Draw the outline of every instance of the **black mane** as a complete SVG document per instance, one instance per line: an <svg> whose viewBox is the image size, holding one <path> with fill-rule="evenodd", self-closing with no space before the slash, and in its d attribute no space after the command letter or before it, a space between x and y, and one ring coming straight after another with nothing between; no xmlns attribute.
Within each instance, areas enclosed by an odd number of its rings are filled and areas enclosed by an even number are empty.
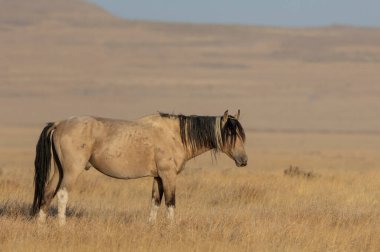
<svg viewBox="0 0 380 252"><path fill-rule="evenodd" d="M193 151L203 148L209 148L219 152L221 144L232 148L235 145L237 137L241 138L244 143L245 139L245 133L243 128L240 123L236 118L229 116L226 122L222 128L222 116L200 116L194 115L186 116L181 114L177 115L164 113L160 113L161 118L162 117L178 119L179 121L180 132L182 143ZM220 127L216 127L218 122Z"/></svg>

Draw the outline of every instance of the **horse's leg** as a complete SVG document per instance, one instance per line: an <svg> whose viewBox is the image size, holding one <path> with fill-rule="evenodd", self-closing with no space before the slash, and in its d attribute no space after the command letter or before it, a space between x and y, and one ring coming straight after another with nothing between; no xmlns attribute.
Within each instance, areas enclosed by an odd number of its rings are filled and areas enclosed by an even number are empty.
<svg viewBox="0 0 380 252"><path fill-rule="evenodd" d="M65 170L61 186L57 193L58 203L58 217L59 223L61 226L66 224L66 211L69 195L69 193L72 189L79 175L84 171L85 165L86 164L80 163L80 165L73 165L69 166L69 170ZM66 164L65 169L67 166Z"/></svg>
<svg viewBox="0 0 380 252"><path fill-rule="evenodd" d="M150 221L151 223L156 221L157 213L158 210L160 206L163 194L163 188L162 179L159 177L155 177L153 181L152 193L151 208L149 219L149 223Z"/></svg>
<svg viewBox="0 0 380 252"><path fill-rule="evenodd" d="M52 200L54 196L54 193L58 184L59 178L59 172L57 166L55 165L54 173L47 185L44 194L44 199L43 199L41 207L39 211L38 218L38 222L41 223L45 223L46 221L47 213Z"/></svg>
<svg viewBox="0 0 380 252"><path fill-rule="evenodd" d="M174 221L175 197L176 177L176 172L174 168L160 173L160 174L163 184L164 194L165 198L165 202L167 209L167 216L169 220L173 223Z"/></svg>
<svg viewBox="0 0 380 252"><path fill-rule="evenodd" d="M68 199L68 192L66 187L61 187L57 193L58 199L58 215L59 225L63 226L64 225L66 224L66 210Z"/></svg>
<svg viewBox="0 0 380 252"><path fill-rule="evenodd" d="M155 159L157 167L158 174L162 181L163 189L165 198L165 202L167 209L167 216L171 223L174 223L174 219L175 197L175 192L177 172L177 163L170 154L161 149L157 149Z"/></svg>
<svg viewBox="0 0 380 252"><path fill-rule="evenodd" d="M84 167L79 168L79 167L75 168L75 167L76 166L72 167L69 173L64 173L64 177L63 178L62 183L57 193L58 203L58 219L60 226L65 225L66 221L66 211L69 195L69 193L73 187L74 184L76 180L79 175L84 169Z"/></svg>
<svg viewBox="0 0 380 252"><path fill-rule="evenodd" d="M61 184L59 189L57 193L58 203L58 221L61 226L66 223L66 209L69 197L69 193L72 189L79 175L84 171L87 164L91 153L87 150L83 149L78 150L75 144L71 146L71 142L66 144L64 149L59 141L56 147L57 147L57 152L63 168L63 176Z"/></svg>

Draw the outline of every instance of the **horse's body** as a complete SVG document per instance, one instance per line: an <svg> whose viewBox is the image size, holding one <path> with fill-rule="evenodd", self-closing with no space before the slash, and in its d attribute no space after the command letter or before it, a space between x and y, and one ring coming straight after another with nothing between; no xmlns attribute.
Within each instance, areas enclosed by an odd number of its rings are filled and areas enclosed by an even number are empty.
<svg viewBox="0 0 380 252"><path fill-rule="evenodd" d="M158 207L164 193L169 217L174 219L175 193L175 184L176 176L183 168L186 161L210 149L224 152L236 161L237 166L246 166L247 160L243 145L245 135L243 130L236 118L229 116L225 113L224 117L206 117L160 114L143 117L135 122L91 117L73 117L63 121L48 124L42 132L36 149L35 172L35 192L32 213L36 214L39 210L39 221L45 222L47 209L56 193L58 197L58 214L61 225L65 223L65 213L68 196L68 192L72 189L79 174L84 170L92 166L102 173L115 178L126 179L145 177L154 177L152 196L152 206L150 220L155 220ZM49 179L51 153L53 154L55 167L53 176Z"/></svg>

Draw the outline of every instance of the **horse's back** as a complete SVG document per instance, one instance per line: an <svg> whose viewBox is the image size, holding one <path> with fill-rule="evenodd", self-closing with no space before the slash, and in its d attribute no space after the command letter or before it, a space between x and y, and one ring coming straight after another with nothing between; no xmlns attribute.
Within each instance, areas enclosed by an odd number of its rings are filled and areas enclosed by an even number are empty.
<svg viewBox="0 0 380 252"><path fill-rule="evenodd" d="M54 136L54 141L63 148L70 149L77 149L81 146L81 149L88 149L92 154L97 146L107 143L112 147L116 143L122 139L125 132L133 128L134 123L129 121L111 119L88 116L75 116L59 122L56 124Z"/></svg>
<svg viewBox="0 0 380 252"><path fill-rule="evenodd" d="M93 138L98 137L106 137L106 135L116 131L122 128L128 127L134 124L133 122L124 120L120 120L89 116L74 116L64 120L56 123L56 129L59 133L71 136L77 138L89 137Z"/></svg>

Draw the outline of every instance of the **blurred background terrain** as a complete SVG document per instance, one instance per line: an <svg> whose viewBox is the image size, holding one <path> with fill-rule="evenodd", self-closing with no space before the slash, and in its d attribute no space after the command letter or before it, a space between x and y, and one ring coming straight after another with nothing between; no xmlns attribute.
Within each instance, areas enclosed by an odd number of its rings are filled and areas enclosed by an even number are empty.
<svg viewBox="0 0 380 252"><path fill-rule="evenodd" d="M27 1L1 1L0 16L0 107L0 125L25 126L40 126L42 122L61 119L71 115L85 114L132 119L159 111L192 114L222 114L228 107L232 112L241 109L246 128L259 130L379 132L380 90L380 28L358 28L346 26L335 26L319 28L271 28L254 26L185 24L130 21L114 17L95 5L80 1L41 0Z"/></svg>

